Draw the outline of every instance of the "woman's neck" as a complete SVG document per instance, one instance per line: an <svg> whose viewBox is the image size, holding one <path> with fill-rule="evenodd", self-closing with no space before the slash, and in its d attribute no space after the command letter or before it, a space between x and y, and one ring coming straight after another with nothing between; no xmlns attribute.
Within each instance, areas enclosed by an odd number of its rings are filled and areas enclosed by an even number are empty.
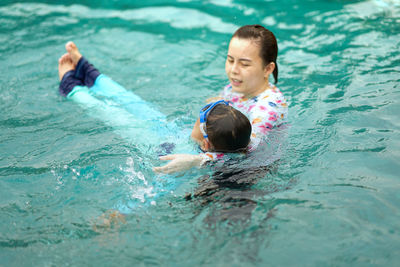
<svg viewBox="0 0 400 267"><path fill-rule="evenodd" d="M248 99L255 97L259 95L265 91L269 89L270 89L270 85L268 80L266 80L266 81L262 87L261 87L257 90L248 94L244 94L244 97Z"/></svg>

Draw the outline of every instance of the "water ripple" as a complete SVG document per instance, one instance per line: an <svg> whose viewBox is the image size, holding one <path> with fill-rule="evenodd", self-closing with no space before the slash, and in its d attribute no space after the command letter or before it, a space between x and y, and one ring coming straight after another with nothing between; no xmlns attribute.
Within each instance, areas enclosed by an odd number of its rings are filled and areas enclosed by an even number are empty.
<svg viewBox="0 0 400 267"><path fill-rule="evenodd" d="M207 28L213 31L221 33L231 33L238 27L233 24L224 22L219 18L195 9L172 7L174 6L152 7L140 8L133 10L116 10L94 9L81 5L64 6L60 5L32 4L25 3L23 4L16 4L9 6L0 8L0 14L7 16L11 16L25 18L36 17L44 17L50 15L67 14L68 18L62 19L67 23L76 23L78 19L106 19L117 18L128 21L134 21L137 23L165 23L170 25L175 28L183 29L202 28ZM49 22L45 22L47 25Z"/></svg>

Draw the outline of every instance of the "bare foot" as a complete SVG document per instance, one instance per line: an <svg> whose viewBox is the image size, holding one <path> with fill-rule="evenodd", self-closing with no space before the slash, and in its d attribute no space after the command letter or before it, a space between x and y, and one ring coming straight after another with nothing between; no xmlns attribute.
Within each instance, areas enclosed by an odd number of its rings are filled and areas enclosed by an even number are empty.
<svg viewBox="0 0 400 267"><path fill-rule="evenodd" d="M74 65L75 67L82 56L77 47L72 41L69 41L65 46L66 50L70 56L71 59Z"/></svg>
<svg viewBox="0 0 400 267"><path fill-rule="evenodd" d="M75 68L75 67L69 54L65 53L67 54L65 54L59 58L59 77L60 81L61 81L65 73L71 70L74 70Z"/></svg>

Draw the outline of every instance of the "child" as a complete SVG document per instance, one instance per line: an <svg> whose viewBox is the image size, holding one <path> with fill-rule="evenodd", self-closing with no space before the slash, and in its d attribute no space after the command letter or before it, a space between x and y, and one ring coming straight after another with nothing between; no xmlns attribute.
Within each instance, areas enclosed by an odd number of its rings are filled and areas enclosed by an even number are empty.
<svg viewBox="0 0 400 267"><path fill-rule="evenodd" d="M59 73L60 83L59 90L61 94L87 106L94 107L101 105L98 116L119 130L120 135L128 135L136 142L146 142L150 139L163 140L163 128L168 126L163 115L139 97L129 92L106 76L102 74L82 56L73 42L67 42L66 47L67 52L59 60ZM191 155L184 155L192 165L187 167L202 165L213 157L213 152L241 152L245 151L250 141L251 127L249 120L240 112L232 107L225 101L221 100L207 105L200 112L200 122L192 133L192 137L200 146L201 150L208 153L202 153L202 158L196 157L197 161L190 159ZM93 92L109 98L121 104L129 103L130 110L129 114L114 107L105 105L87 92L87 87ZM161 138L149 138L149 135L159 135ZM168 173L175 171L172 165Z"/></svg>

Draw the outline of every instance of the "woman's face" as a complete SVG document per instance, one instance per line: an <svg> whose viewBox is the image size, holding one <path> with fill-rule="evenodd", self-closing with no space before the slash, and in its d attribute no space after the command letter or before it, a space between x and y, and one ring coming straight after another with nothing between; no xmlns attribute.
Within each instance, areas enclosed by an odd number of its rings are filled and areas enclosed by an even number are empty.
<svg viewBox="0 0 400 267"><path fill-rule="evenodd" d="M225 67L226 73L232 86L233 91L244 94L246 96L255 96L262 92L268 88L268 77L272 72L271 67L265 66L264 68L262 59L260 56L260 46L250 39L242 39L235 37L230 41Z"/></svg>

